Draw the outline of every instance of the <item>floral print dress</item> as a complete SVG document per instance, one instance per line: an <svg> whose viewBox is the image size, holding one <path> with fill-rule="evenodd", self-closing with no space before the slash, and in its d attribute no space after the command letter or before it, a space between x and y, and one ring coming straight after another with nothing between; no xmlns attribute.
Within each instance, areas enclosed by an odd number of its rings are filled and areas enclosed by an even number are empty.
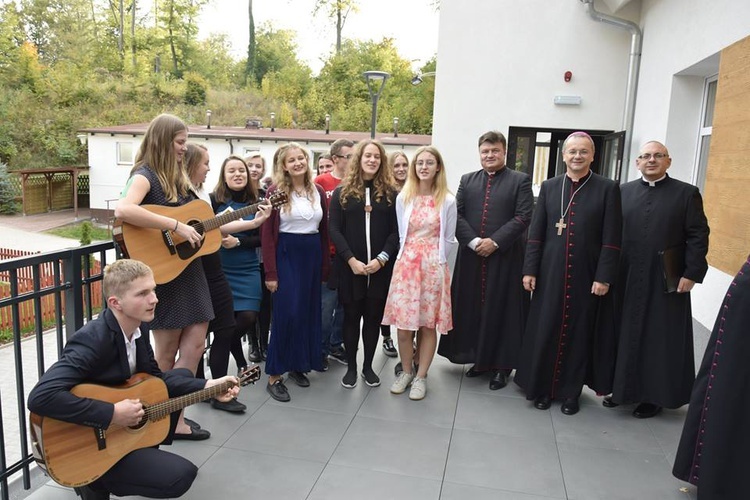
<svg viewBox="0 0 750 500"><path fill-rule="evenodd" d="M447 263L440 264L439 260L440 217L432 195L415 197L402 254L395 264L382 324L393 325L402 330L418 330L420 326L435 329L443 335L452 329L452 315L450 293L450 276Z"/></svg>

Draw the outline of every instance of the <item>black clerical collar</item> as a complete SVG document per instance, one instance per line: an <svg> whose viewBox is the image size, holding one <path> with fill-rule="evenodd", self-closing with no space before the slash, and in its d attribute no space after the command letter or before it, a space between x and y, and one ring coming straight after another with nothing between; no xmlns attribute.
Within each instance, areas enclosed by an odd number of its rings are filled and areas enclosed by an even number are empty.
<svg viewBox="0 0 750 500"><path fill-rule="evenodd" d="M647 185L651 187L656 187L656 184L661 182L668 178L668 175L665 173L662 177L654 181L650 181L646 179L642 176L642 182Z"/></svg>
<svg viewBox="0 0 750 500"><path fill-rule="evenodd" d="M490 177L492 177L501 173L508 167L506 166L504 166L492 172L488 172L488 171L483 169L484 173Z"/></svg>

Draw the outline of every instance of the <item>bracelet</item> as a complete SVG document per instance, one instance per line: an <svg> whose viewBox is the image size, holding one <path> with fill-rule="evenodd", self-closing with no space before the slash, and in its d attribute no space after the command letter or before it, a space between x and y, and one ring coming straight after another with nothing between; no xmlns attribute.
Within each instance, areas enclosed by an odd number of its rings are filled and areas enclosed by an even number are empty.
<svg viewBox="0 0 750 500"><path fill-rule="evenodd" d="M241 245L241 241L238 237L237 239L237 244L236 242L235 248L239 247Z"/></svg>
<svg viewBox="0 0 750 500"><path fill-rule="evenodd" d="M381 267L381 268L385 267L386 263L387 262L378 257L376 257L376 259L379 263Z"/></svg>
<svg viewBox="0 0 750 500"><path fill-rule="evenodd" d="M176 232L178 227L179 222L176 218L175 220L175 226L173 230L173 232Z"/></svg>

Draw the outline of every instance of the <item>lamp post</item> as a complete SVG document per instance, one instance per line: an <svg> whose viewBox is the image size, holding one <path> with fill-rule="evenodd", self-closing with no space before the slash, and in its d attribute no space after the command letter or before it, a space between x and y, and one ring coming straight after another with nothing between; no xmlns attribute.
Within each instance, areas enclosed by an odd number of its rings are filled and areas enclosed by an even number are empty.
<svg viewBox="0 0 750 500"><path fill-rule="evenodd" d="M330 123L331 115L328 113L326 113L325 118L325 134L328 135L330 131Z"/></svg>
<svg viewBox="0 0 750 500"><path fill-rule="evenodd" d="M207 110L206 112L207 124L207 129L211 129L211 117L212 113L211 110Z"/></svg>
<svg viewBox="0 0 750 500"><path fill-rule="evenodd" d="M398 125L399 121L398 117L394 117L393 119L393 123L394 137L398 137Z"/></svg>
<svg viewBox="0 0 750 500"><path fill-rule="evenodd" d="M371 139L375 138L376 125L377 119L377 106L378 100L383 90L386 80L390 77L389 73L381 71L367 71L362 74L367 80L368 91L372 101ZM375 87L377 84L377 90Z"/></svg>
<svg viewBox="0 0 750 500"><path fill-rule="evenodd" d="M271 120L271 128L270 130L271 132L275 132L275 116L276 116L275 112L271 112L270 114Z"/></svg>

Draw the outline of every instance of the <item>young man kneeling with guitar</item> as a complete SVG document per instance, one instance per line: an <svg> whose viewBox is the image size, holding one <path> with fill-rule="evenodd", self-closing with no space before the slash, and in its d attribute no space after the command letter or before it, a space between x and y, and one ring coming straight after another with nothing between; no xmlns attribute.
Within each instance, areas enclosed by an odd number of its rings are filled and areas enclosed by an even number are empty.
<svg viewBox="0 0 750 500"><path fill-rule="evenodd" d="M104 272L103 286L108 308L78 331L69 339L60 359L42 377L29 396L32 443L36 459L56 482L73 488L86 500L108 499L110 493L120 496L135 495L154 498L172 498L181 496L190 488L197 474L197 467L183 457L158 449L158 444L171 444L179 409L210 397L228 401L239 393L240 380L232 375L213 380L196 379L188 369L177 369L164 373L159 370L148 338L149 322L153 319L158 300L155 294L156 285L151 269L139 261L124 259L107 266Z"/></svg>

